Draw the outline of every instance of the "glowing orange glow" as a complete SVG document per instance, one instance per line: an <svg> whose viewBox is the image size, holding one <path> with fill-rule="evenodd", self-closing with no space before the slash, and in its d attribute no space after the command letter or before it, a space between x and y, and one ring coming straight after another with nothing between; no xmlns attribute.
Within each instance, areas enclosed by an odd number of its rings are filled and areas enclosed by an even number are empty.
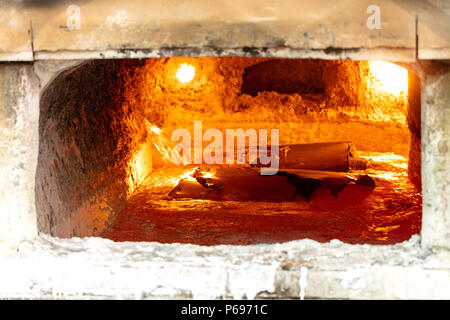
<svg viewBox="0 0 450 320"><path fill-rule="evenodd" d="M178 180L183 180L194 181L197 179L194 176L195 172L199 169L197 167L187 172L180 177L179 176Z"/></svg>
<svg viewBox="0 0 450 320"><path fill-rule="evenodd" d="M151 142L154 148L156 148L159 154L157 155L164 164L169 165L174 163L181 163L186 164L187 160L172 148L172 143L170 139L161 129L156 126L145 120L146 126L150 136ZM156 157L155 161L158 161Z"/></svg>
<svg viewBox="0 0 450 320"><path fill-rule="evenodd" d="M326 242L337 239L346 243L390 244L407 240L420 231L422 215L422 195L420 191L420 79L409 77L407 69L392 63L381 61L333 61L301 59L269 59L234 57L181 57L122 62L117 86L112 86L111 98L117 108L98 116L99 120L108 119L108 137L117 140L117 151L111 155L106 152L107 168L103 161L93 163L92 170L99 170L98 175L86 175L92 185L102 187L101 181L113 183L106 193L99 189L98 197L107 200L122 191L122 183L116 183L112 178L128 183L126 207L119 213L114 206L104 212L114 212L112 223L100 236L116 241L156 241L160 243L186 243L204 245L244 245L278 243L306 238ZM317 144L338 141L351 142L334 154ZM267 160L278 169L277 174L265 177L258 175ZM43 135L42 139L51 151L53 141L57 142L52 135ZM310 170L332 165L343 173ZM45 178L55 167L51 162L39 176ZM278 132L280 137L272 139L272 132ZM251 161L255 150L257 161ZM243 147L239 139L245 135ZM244 163L238 163L243 154Z"/></svg>
<svg viewBox="0 0 450 320"><path fill-rule="evenodd" d="M406 93L408 88L408 71L404 68L394 64L388 62L380 61L371 61L370 64L370 71L372 75L377 81L379 83L375 83L383 90L391 93L396 95L402 92Z"/></svg>
<svg viewBox="0 0 450 320"><path fill-rule="evenodd" d="M147 127L149 130L156 134L161 134L162 132L162 130L156 126L152 125L147 121L146 120Z"/></svg>
<svg viewBox="0 0 450 320"><path fill-rule="evenodd" d="M215 178L215 175L211 172L202 172L201 175L202 178L209 179Z"/></svg>
<svg viewBox="0 0 450 320"><path fill-rule="evenodd" d="M148 143L144 143L141 147L139 151L135 153L129 163L130 171L129 169L128 180L129 192L130 194L146 180L152 171L152 158L151 147Z"/></svg>
<svg viewBox="0 0 450 320"><path fill-rule="evenodd" d="M195 74L195 70L194 66L183 63L178 69L176 75L177 78L180 82L185 83L189 82L194 78Z"/></svg>

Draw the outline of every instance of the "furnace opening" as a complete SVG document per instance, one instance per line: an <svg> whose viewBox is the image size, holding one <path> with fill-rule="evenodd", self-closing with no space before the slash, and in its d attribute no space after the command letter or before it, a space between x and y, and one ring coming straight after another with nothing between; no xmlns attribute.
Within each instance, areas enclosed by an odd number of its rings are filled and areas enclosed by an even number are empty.
<svg viewBox="0 0 450 320"><path fill-rule="evenodd" d="M389 244L406 240L421 230L420 135L420 78L401 66L384 61L353 61L228 57L173 57L136 60L105 60L89 61L62 73L50 83L41 96L40 109L40 142L36 184L36 198L39 231L60 237L99 236L117 241L147 241L193 243L202 245L272 243L307 238L323 242L337 239L349 243ZM270 168L269 174L261 173Z"/></svg>

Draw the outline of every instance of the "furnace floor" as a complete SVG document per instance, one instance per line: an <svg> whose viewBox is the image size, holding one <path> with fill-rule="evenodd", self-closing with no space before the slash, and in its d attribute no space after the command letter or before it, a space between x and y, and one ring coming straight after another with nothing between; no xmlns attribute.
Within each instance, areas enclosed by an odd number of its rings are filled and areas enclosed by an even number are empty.
<svg viewBox="0 0 450 320"><path fill-rule="evenodd" d="M407 159L391 153L371 153L365 155L373 161L371 168L363 172L374 178L376 186L369 194L366 187L360 191L353 189L351 193L344 190L336 197L322 190L317 190L311 201L281 202L246 202L178 199L174 200L168 199L167 195L177 184L187 168L162 168L155 170L144 186L131 196L125 209L119 213L113 225L103 233L102 237L117 241L155 241L163 243L189 243L203 245L216 245L221 244L244 245L263 243L275 243L307 238L322 242L336 239L349 243L390 244L408 240L412 235L421 232L422 198L407 177Z"/></svg>

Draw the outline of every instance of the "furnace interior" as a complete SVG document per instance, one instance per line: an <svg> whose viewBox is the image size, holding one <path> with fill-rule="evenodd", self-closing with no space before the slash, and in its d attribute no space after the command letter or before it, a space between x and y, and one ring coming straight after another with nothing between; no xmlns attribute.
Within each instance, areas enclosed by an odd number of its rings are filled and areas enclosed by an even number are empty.
<svg viewBox="0 0 450 320"><path fill-rule="evenodd" d="M350 243L393 243L409 239L411 235L420 232L421 217L420 144L420 80L416 75L394 64L372 61L339 61L234 57L212 58L175 57L154 59L89 61L62 73L46 88L41 97L40 144L36 184L36 199L39 231L61 237L84 236L100 236L118 241L147 241L197 243L202 245L269 243L305 238L323 241L337 239ZM336 142L352 143L352 163L347 156L348 168L336 168L338 178L368 176L375 186L351 182L337 190L325 187L323 180L307 193L286 194L299 188L291 179L300 171L308 177L328 175L334 179L333 167L292 166L281 163L276 180L267 180L265 189L248 178L240 185L231 180L230 187L213 181L224 172L254 168L247 165L207 165L186 163L176 165L170 159L175 143L170 136L177 129L186 129L194 141L194 121L202 121L202 134L209 129L217 129L225 138L227 129L279 129L279 146L302 146L306 144ZM196 188L194 192L176 189L182 181L192 181ZM327 154L332 162L342 156L332 151ZM214 197L208 197L208 186L217 186ZM201 155L210 142L203 142ZM190 152L192 161L196 152L194 146ZM318 153L313 145L312 158Z"/></svg>

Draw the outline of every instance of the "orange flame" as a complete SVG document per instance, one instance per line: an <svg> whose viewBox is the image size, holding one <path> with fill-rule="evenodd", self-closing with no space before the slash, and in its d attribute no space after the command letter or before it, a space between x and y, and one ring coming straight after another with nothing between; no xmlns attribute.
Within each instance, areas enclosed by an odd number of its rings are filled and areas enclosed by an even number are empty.
<svg viewBox="0 0 450 320"><path fill-rule="evenodd" d="M173 149L172 144L173 143L165 133L161 129L154 125L149 122L150 121L145 120L146 125L152 144L159 154L161 162L166 165L170 164L174 164L173 160L177 160L177 163L181 163L186 164L186 160L175 150Z"/></svg>

